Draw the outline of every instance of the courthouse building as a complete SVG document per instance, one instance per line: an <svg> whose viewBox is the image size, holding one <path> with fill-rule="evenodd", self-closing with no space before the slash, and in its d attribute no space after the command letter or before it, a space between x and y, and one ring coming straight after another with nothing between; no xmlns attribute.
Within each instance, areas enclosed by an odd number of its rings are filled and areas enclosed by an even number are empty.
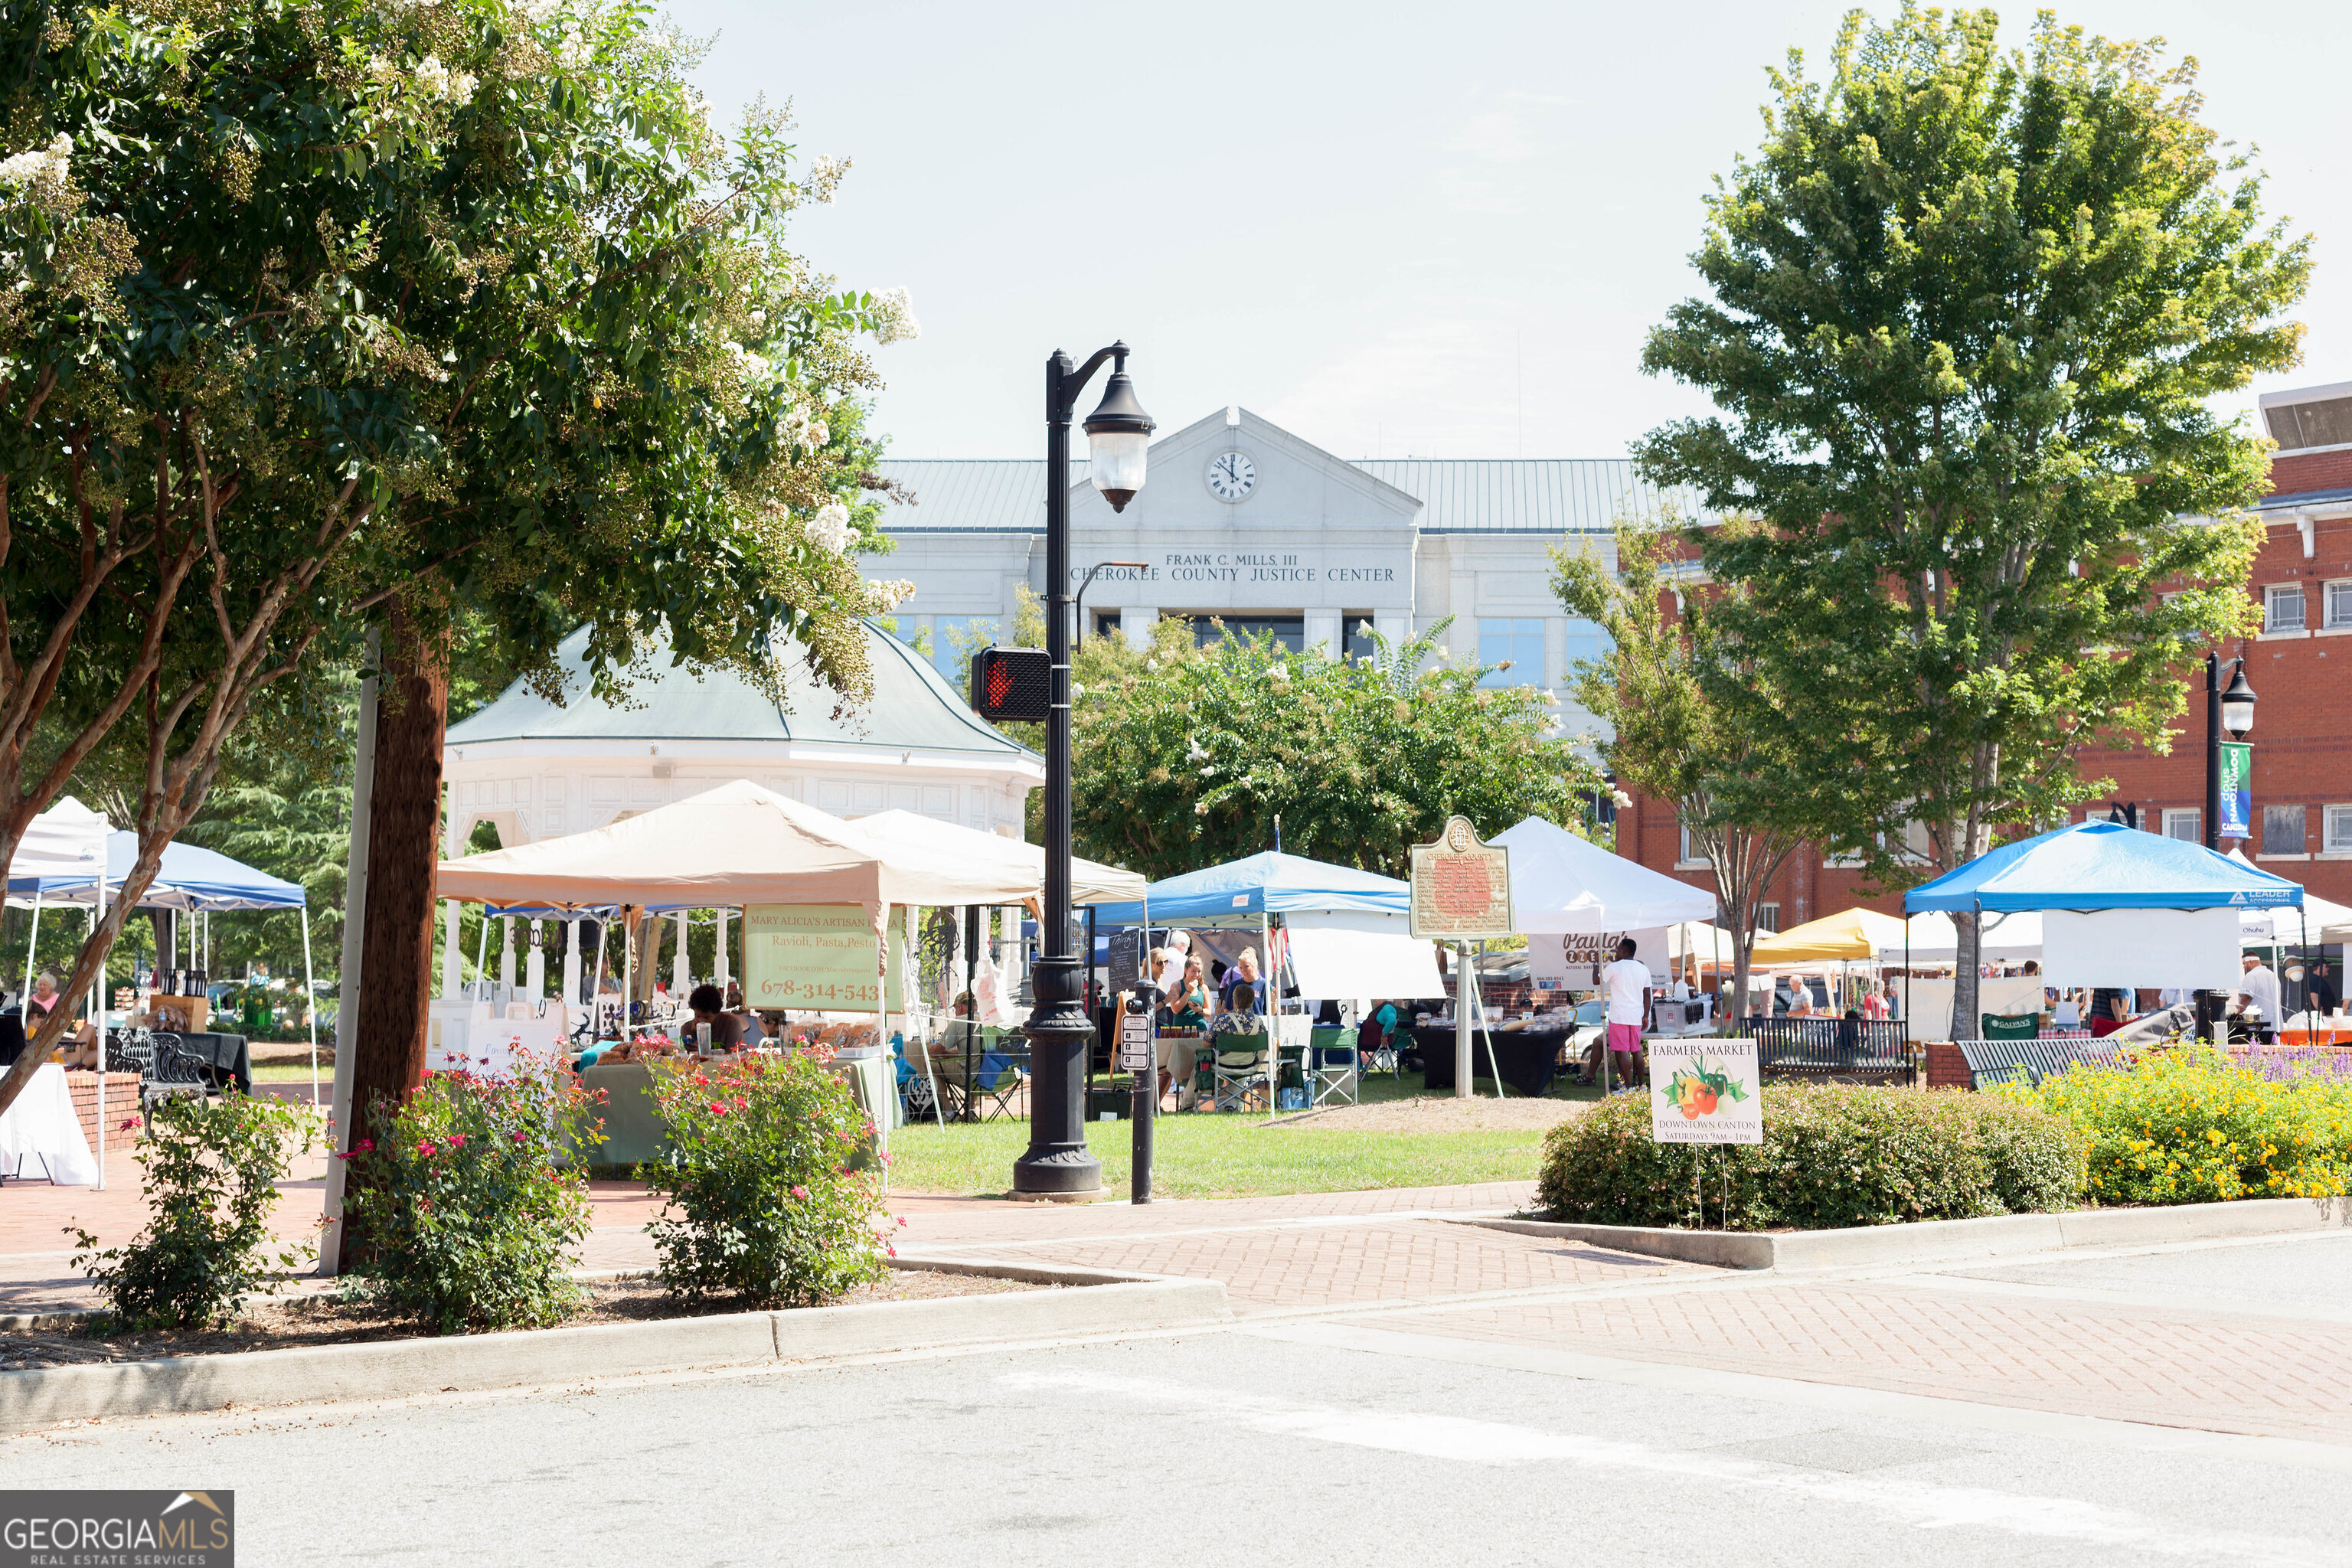
<svg viewBox="0 0 2352 1568"><path fill-rule="evenodd" d="M1097 563L1136 563L1100 571L1083 598L1083 635L1143 636L1160 617L1186 617L1210 637L1209 619L1339 658L1370 651L1371 631L1395 644L1447 622L1442 643L1454 661L1511 665L1487 680L1549 689L1569 733L1594 727L1566 698L1566 666L1601 651L1597 627L1568 615L1550 591L1547 549L1567 537L1614 560L1612 531L1617 519L1653 509L1657 499L1622 459L1344 459L1240 408L1230 406L1153 442L1145 489L1118 514L1089 484L1083 458L1071 466L1073 591ZM1045 593L1045 464L1041 459L890 461L882 468L917 503L887 507L883 521L896 552L867 563L870 574L911 580L918 592L894 617L901 637L929 630L934 659L955 679L961 649L1009 631L1018 588Z"/></svg>

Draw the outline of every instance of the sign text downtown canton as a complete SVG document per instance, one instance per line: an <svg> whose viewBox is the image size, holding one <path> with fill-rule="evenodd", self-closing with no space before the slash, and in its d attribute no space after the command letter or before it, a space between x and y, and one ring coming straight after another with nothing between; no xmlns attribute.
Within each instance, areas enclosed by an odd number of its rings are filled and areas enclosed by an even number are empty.
<svg viewBox="0 0 2352 1568"><path fill-rule="evenodd" d="M1255 584L1297 583L1389 584L1397 580L1397 569L1390 566L1340 566L1303 564L1301 556L1294 553L1240 552L1168 552L1161 562L1144 569L1108 567L1098 573L1097 581ZM1070 575L1074 582L1083 579L1086 568L1073 567Z"/></svg>

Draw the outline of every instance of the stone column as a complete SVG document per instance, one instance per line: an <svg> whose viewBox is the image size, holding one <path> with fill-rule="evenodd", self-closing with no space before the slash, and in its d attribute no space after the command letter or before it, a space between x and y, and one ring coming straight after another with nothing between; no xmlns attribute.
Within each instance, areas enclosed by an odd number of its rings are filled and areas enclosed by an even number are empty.
<svg viewBox="0 0 2352 1568"><path fill-rule="evenodd" d="M514 992L516 952L514 931L514 917L503 915L500 919L501 930L501 941L499 979L506 995L510 999Z"/></svg>
<svg viewBox="0 0 2352 1568"><path fill-rule="evenodd" d="M565 942L562 973L562 998L567 1009L579 1005L581 983L580 938L580 922L576 918L563 921Z"/></svg>
<svg viewBox="0 0 2352 1568"><path fill-rule="evenodd" d="M545 964L541 920L535 918L530 921L525 989L527 998L535 1004L545 1000Z"/></svg>
<svg viewBox="0 0 2352 1568"><path fill-rule="evenodd" d="M729 910L723 907L716 910L715 981L723 993L732 977L729 948Z"/></svg>
<svg viewBox="0 0 2352 1568"><path fill-rule="evenodd" d="M679 910L675 917L677 943L673 960L670 989L674 999L682 1003L689 987L690 974L688 953L689 911Z"/></svg>

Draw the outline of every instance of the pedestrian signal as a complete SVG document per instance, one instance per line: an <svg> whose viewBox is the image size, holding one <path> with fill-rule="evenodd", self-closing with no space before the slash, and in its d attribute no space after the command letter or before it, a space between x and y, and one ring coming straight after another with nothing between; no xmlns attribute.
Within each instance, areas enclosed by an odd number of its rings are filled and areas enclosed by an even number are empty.
<svg viewBox="0 0 2352 1568"><path fill-rule="evenodd" d="M1049 717L1052 700L1052 672L1050 654L1034 648L990 647L973 655L971 667L971 705L982 717L992 721L1043 721Z"/></svg>

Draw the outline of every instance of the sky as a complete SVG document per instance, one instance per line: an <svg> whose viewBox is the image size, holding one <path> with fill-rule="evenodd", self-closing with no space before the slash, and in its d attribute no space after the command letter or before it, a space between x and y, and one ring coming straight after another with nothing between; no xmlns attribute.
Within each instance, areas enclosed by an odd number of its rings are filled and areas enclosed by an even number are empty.
<svg viewBox="0 0 2352 1568"><path fill-rule="evenodd" d="M1712 178L1759 141L1767 71L1794 46L1822 76L1843 4L1320 4L1198 0L1185 5L674 0L667 11L695 37L716 39L697 79L727 121L755 97L793 102L803 152L852 160L836 201L798 216L794 246L846 287L909 289L921 337L881 350L877 426L899 458L1039 457L1042 362L1057 346L1078 357L1123 337L1140 399L1167 432L1235 403L1342 457L1617 458L1649 427L1708 408L1703 395L1639 369L1644 333L1698 283L1689 266ZM2269 211L2315 237L2319 268L2298 316L2308 327L2304 364L2219 405L2251 410L2261 390L2352 380L2352 264L2335 265L2352 232L2340 76L2352 49L2352 6L2277 0L2263 5L2062 0L2059 18L2112 37L2158 37L2200 62L2208 124L2260 153ZM2004 9L2004 41L2022 44L2032 8Z"/></svg>

